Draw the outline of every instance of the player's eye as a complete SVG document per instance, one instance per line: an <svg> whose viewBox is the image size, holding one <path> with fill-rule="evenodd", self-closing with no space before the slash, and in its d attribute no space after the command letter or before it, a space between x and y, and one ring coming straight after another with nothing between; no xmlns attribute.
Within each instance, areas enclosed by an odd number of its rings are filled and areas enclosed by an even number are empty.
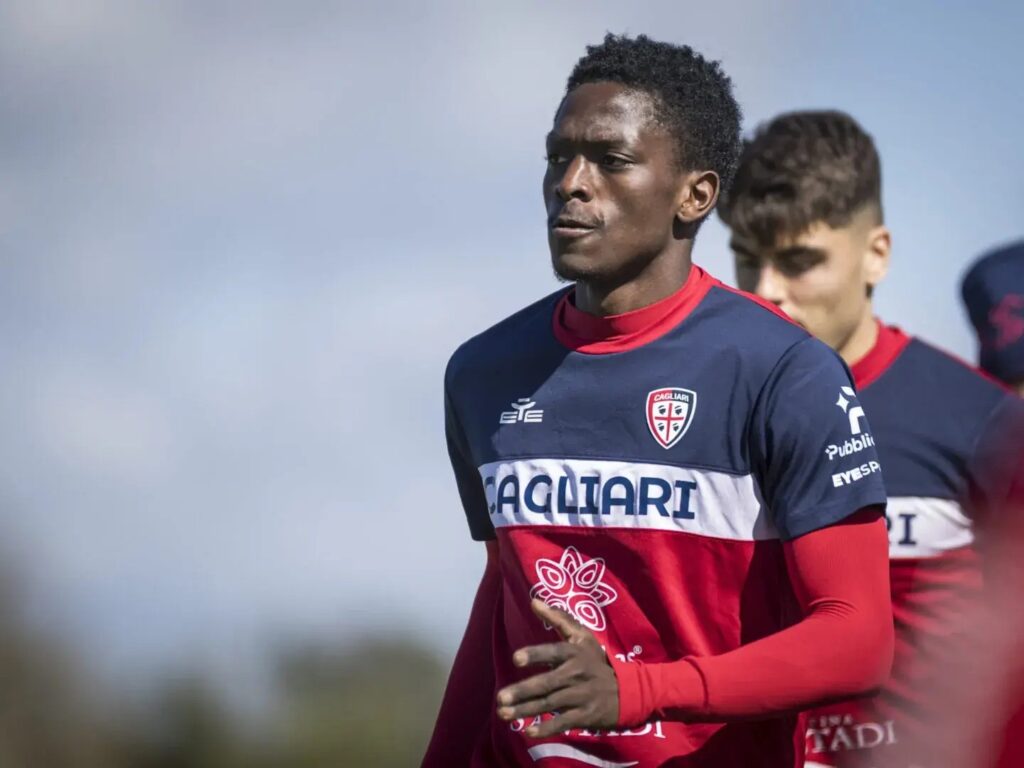
<svg viewBox="0 0 1024 768"><path fill-rule="evenodd" d="M824 259L814 254L803 254L784 259L779 259L776 265L780 273L788 277L793 277L798 276L808 271L820 263Z"/></svg>
<svg viewBox="0 0 1024 768"><path fill-rule="evenodd" d="M619 169L627 167L632 163L627 159L617 155L607 154L602 157L602 164L606 167L614 169Z"/></svg>
<svg viewBox="0 0 1024 768"><path fill-rule="evenodd" d="M563 164L568 161L566 157L556 152L549 152L546 156L546 162L550 165L556 165Z"/></svg>
<svg viewBox="0 0 1024 768"><path fill-rule="evenodd" d="M736 265L738 269L749 270L756 270L761 268L760 259L753 255L742 252L735 251L734 254Z"/></svg>

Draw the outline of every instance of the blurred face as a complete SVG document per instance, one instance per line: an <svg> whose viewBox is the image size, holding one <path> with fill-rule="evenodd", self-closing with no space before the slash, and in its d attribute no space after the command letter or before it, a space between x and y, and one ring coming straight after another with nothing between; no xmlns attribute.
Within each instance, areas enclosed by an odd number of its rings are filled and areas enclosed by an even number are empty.
<svg viewBox="0 0 1024 768"><path fill-rule="evenodd" d="M855 216L849 225L837 229L820 222L797 236L779 238L772 247L764 247L734 234L730 244L734 254L738 286L775 304L795 321L836 350L842 352L858 329L871 320L872 312L869 290L880 282L887 271L891 236L884 226L876 225L873 212L863 211Z"/></svg>
<svg viewBox="0 0 1024 768"><path fill-rule="evenodd" d="M555 271L566 280L583 280L598 284L619 284L640 273L648 263L672 247L677 222L686 221L691 214L687 176L678 167L675 143L669 133L657 125L651 97L616 83L604 82L583 84L568 94L558 112L546 143L547 165L543 188L548 220L549 243ZM713 178L710 201L697 200L698 217L705 214L717 197L717 177ZM706 178L698 194L708 196Z"/></svg>

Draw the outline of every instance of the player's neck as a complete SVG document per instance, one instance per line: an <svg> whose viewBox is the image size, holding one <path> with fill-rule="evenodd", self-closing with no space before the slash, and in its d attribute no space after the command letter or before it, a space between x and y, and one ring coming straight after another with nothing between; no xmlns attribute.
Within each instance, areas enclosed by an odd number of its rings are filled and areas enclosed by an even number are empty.
<svg viewBox="0 0 1024 768"><path fill-rule="evenodd" d="M576 308L589 314L601 317L621 314L638 310L662 300L678 291L685 283L691 271L690 242L684 251L656 258L639 274L626 282L613 286L582 280L576 281L574 301Z"/></svg>
<svg viewBox="0 0 1024 768"><path fill-rule="evenodd" d="M837 351L849 367L853 366L868 354L875 345L878 339L878 325L872 310L872 306L869 302L864 313L857 326L847 340Z"/></svg>

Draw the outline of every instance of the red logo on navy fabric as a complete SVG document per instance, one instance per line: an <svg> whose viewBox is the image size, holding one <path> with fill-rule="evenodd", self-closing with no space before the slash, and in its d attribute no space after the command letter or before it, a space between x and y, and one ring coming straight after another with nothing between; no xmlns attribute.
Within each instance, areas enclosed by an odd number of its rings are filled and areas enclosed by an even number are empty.
<svg viewBox="0 0 1024 768"><path fill-rule="evenodd" d="M1015 343L1024 336L1024 295L1018 294L1007 294L1001 300L989 313L989 320L995 331L991 344L996 350L1000 350Z"/></svg>
<svg viewBox="0 0 1024 768"><path fill-rule="evenodd" d="M647 397L646 406L647 423L653 437L663 448L668 449L675 445L688 430L695 412L697 395L695 391L679 388L662 388L650 392Z"/></svg>

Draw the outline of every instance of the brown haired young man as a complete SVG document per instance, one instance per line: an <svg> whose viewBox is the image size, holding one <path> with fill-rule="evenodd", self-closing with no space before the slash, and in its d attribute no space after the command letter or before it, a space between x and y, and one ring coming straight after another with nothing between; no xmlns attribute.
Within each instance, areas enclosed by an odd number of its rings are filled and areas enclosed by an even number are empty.
<svg viewBox="0 0 1024 768"><path fill-rule="evenodd" d="M873 428L827 449L821 460L831 462L876 446L883 466L887 493L892 594L898 646L891 679L877 697L838 704L811 712L807 743L809 765L928 767L943 747L943 734L932 731L943 676L960 655L970 652L965 618L981 592L981 571L975 543L975 523L1005 511L1024 436L1024 405L996 383L936 349L874 318L872 296L890 266L891 235L883 220L880 161L872 139L848 114L832 111L786 113L760 127L744 147L734 184L719 210L730 229L739 286L769 301L836 350L852 369L859 397Z"/></svg>

